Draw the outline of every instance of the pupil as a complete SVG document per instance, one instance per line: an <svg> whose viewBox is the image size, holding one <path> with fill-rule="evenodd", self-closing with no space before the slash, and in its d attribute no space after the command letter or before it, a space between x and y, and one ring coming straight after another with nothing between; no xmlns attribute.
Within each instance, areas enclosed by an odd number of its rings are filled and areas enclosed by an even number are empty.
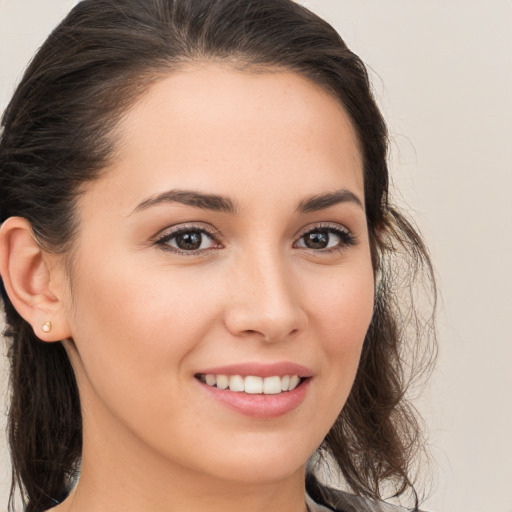
<svg viewBox="0 0 512 512"><path fill-rule="evenodd" d="M305 243L308 248L316 249L320 249L325 248L328 244L328 234L324 232L313 232L315 233L310 233L306 235Z"/></svg>
<svg viewBox="0 0 512 512"><path fill-rule="evenodd" d="M183 233L178 235L176 241L177 245L180 249L189 250L195 250L201 247L201 233L197 232L189 232Z"/></svg>

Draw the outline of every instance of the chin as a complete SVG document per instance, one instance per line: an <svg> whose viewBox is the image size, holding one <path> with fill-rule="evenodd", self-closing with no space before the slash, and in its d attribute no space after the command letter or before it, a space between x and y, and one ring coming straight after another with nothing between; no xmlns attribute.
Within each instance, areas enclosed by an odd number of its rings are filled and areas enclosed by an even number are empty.
<svg viewBox="0 0 512 512"><path fill-rule="evenodd" d="M304 473L307 460L303 461L291 460L284 460L281 457L278 463L271 457L267 458L263 457L261 460L247 459L245 460L239 459L229 467L225 467L221 474L217 473L217 477L221 477L224 480L231 480L246 485L261 485L270 484L286 480L299 472Z"/></svg>

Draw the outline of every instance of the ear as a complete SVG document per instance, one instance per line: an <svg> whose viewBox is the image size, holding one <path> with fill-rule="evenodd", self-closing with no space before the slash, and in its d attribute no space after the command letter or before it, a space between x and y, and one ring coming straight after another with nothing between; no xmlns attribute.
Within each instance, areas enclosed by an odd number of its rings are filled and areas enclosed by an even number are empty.
<svg viewBox="0 0 512 512"><path fill-rule="evenodd" d="M67 295L64 284L63 265L57 263L58 255L51 254L45 251L34 238L30 223L26 219L19 217L11 217L4 221L0 228L0 273L8 296L14 307L23 319L31 325L36 336L43 341L50 342L63 340L71 336L65 308L65 299Z"/></svg>

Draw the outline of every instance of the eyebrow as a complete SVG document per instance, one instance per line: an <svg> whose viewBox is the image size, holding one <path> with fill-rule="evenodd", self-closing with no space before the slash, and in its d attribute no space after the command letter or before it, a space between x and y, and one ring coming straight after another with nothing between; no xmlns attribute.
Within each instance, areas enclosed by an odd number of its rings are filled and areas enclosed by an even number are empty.
<svg viewBox="0 0 512 512"><path fill-rule="evenodd" d="M169 190L153 197L148 198L138 205L132 213L147 209L152 206L164 203L178 203L190 206L217 212L222 212L236 214L238 211L237 205L229 198L222 196L213 194L209 194L186 190Z"/></svg>
<svg viewBox="0 0 512 512"><path fill-rule="evenodd" d="M296 209L301 213L308 213L323 210L335 205L342 203L354 203L364 210L363 203L356 194L346 189L341 189L334 192L322 194L314 195L301 201Z"/></svg>
<svg viewBox="0 0 512 512"><path fill-rule="evenodd" d="M239 209L236 203L231 199L224 196L199 192L188 190L175 190L170 190L149 198L140 203L133 211L132 213L138 212L163 203L178 203L198 208L219 212L229 213L235 215L238 213ZM308 213L323 210L341 203L353 203L364 209L363 203L356 194L346 189L342 189L334 192L313 195L301 201L298 206L296 211L300 213Z"/></svg>

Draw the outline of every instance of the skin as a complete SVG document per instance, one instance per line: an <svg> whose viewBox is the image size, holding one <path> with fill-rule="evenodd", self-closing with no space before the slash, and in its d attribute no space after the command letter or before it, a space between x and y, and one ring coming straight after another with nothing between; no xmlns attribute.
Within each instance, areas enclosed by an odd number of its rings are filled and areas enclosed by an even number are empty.
<svg viewBox="0 0 512 512"><path fill-rule="evenodd" d="M70 277L59 255L44 255L52 297L63 309L54 323L75 368L84 414L83 468L78 485L67 500L53 509L57 512L144 511L211 511L296 512L304 510L304 477L306 461L322 441L344 404L355 377L363 341L372 316L374 284L364 206L362 160L350 120L337 100L302 77L286 71L251 73L212 63L189 66L162 79L126 114L118 129L116 162L80 198L77 212L80 224ZM288 413L271 419L254 418L229 409L206 394L193 375L205 368L244 362L272 363L285 361L301 364L312 371L303 403ZM137 209L142 202L174 188L225 196L237 205L237 214L213 211L169 201ZM214 231L213 240L204 235L200 251L187 254L179 253L155 240L182 225ZM309 197L341 190L349 191L362 202L344 201L321 210L298 213L297 206ZM332 250L306 247L304 233L317 232L326 226L350 232L355 244L351 245L333 231L327 235ZM45 341L53 340L40 329L47 316L35 307L31 319L37 333Z"/></svg>

